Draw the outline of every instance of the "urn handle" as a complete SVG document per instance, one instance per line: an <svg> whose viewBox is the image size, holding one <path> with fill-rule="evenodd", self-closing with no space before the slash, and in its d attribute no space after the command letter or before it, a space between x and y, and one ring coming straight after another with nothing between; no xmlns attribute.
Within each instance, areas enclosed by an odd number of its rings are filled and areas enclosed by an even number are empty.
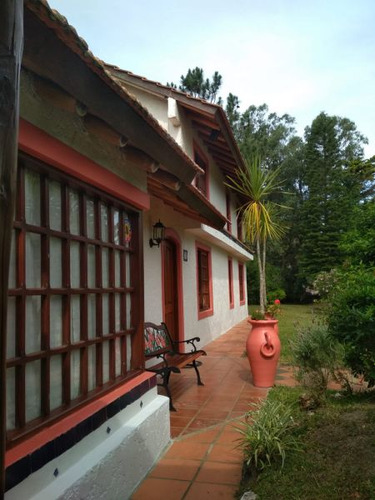
<svg viewBox="0 0 375 500"><path fill-rule="evenodd" d="M260 351L263 356L267 358L274 356L275 352L275 348L270 339L267 331L265 331L264 334L265 339L265 343L261 344Z"/></svg>

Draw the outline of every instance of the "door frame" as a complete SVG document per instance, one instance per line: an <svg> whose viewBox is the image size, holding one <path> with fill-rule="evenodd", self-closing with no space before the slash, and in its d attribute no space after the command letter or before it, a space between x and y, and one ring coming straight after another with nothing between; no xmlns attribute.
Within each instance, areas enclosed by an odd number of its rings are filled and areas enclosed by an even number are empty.
<svg viewBox="0 0 375 500"><path fill-rule="evenodd" d="M181 240L177 232L170 228L166 228L165 233L165 238L170 240L176 245L176 259L177 293L178 294L177 301L178 327L178 341L181 341L185 339L184 328L184 318L183 295L183 284L182 261L182 249ZM165 310L164 265L164 249L162 244L161 259L161 275L162 291L162 310L163 320L165 320Z"/></svg>

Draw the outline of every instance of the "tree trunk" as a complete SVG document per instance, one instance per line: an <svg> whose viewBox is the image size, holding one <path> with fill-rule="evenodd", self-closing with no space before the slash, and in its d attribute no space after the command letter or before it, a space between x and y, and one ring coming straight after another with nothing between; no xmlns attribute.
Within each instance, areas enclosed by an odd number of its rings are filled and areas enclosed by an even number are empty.
<svg viewBox="0 0 375 500"><path fill-rule="evenodd" d="M6 334L7 312L8 281L12 224L13 224L16 183L18 138L20 73L22 60L23 38L23 0L0 0L0 7L0 371L1 416L0 445L0 459L1 475L0 498L4 498L5 486L5 455L6 433Z"/></svg>
<svg viewBox="0 0 375 500"><path fill-rule="evenodd" d="M257 252L256 250L257 255L257 259L259 272L259 292L260 306L260 310L263 314L265 312L264 295L264 286L265 278L263 270L262 255L260 240L261 239L257 238L256 244Z"/></svg>

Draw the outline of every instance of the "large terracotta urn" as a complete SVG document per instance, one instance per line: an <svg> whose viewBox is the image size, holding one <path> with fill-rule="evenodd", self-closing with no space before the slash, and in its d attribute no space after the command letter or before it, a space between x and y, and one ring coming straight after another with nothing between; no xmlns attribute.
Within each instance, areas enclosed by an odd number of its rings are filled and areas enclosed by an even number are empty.
<svg viewBox="0 0 375 500"><path fill-rule="evenodd" d="M274 319L256 320L250 319L248 320L252 327L246 343L246 350L249 361L253 379L253 384L257 387L271 387L274 385L281 346L279 337L275 330L275 326L279 321Z"/></svg>

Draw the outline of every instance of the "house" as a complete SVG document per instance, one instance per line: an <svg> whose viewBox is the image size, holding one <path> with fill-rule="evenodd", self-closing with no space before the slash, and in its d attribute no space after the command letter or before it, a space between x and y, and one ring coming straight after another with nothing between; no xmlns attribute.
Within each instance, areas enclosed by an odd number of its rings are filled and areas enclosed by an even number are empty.
<svg viewBox="0 0 375 500"><path fill-rule="evenodd" d="M166 238L161 254L145 243L144 261L146 282L145 291L145 308L147 320L155 322L165 321L177 341L199 335L202 347L247 316L246 275L245 262L253 257L242 241L241 221L236 213L240 203L226 186L227 177L234 176L237 168L243 167L243 161L225 113L222 107L110 65L105 65L117 82L137 99L155 118L181 148L201 169L190 186L164 185L162 191L153 174L148 177L148 191L151 196L151 209L145 215L145 242L147 242L153 225L160 220L167 227ZM192 197L193 193L207 209L217 214L217 221L206 222L181 206L181 201L187 200L187 190L193 207L200 214L205 213Z"/></svg>
<svg viewBox="0 0 375 500"><path fill-rule="evenodd" d="M171 133L133 91L89 51L87 45L61 15L51 10L45 0L24 0L24 53L22 67L17 197L9 281L7 345L7 404L6 499L97 498L128 498L170 440L168 400L157 393L155 375L146 371L143 350L143 322L166 320L176 338L200 335L203 345L247 315L244 263L251 255L237 237L234 198L224 190L225 173L241 161L222 113L207 103L194 102L190 113L175 97L175 114L188 125ZM225 136L224 147L219 137L218 150L230 151L221 166L203 138L207 135L206 125L196 128L192 116L204 123L203 114L207 115L207 122ZM160 246L152 244L152 231L159 218L165 227L165 239ZM168 111L172 112L173 100L164 99ZM190 150L184 134L192 139ZM210 192L204 192L203 180Z"/></svg>

